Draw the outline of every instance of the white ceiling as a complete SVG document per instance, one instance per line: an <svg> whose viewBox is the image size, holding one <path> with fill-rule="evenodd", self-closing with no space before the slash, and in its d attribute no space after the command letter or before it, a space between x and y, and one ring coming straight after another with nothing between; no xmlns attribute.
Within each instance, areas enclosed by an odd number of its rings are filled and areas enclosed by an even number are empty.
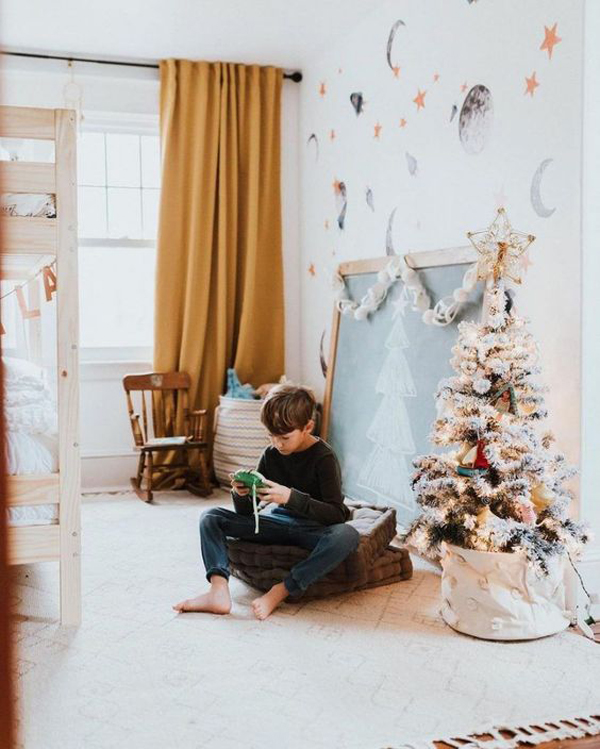
<svg viewBox="0 0 600 749"><path fill-rule="evenodd" d="M171 57L265 64L271 64L290 69L300 69L318 52L330 44L333 39L353 26L375 7L372 0L221 0L53 0L2 0L0 15L0 44L5 50L55 53L126 60L153 60Z"/></svg>

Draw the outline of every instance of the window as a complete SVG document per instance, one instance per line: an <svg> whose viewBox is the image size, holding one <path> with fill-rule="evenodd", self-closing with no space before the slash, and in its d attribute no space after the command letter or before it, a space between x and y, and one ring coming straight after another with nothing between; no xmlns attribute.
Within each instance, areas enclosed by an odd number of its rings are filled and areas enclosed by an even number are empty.
<svg viewBox="0 0 600 749"><path fill-rule="evenodd" d="M83 360L116 359L150 360L153 342L155 253L160 187L160 159L159 138L155 127L128 122L126 130L117 122L94 123L86 119L86 130L79 135L78 151L79 278L80 286L80 335Z"/></svg>

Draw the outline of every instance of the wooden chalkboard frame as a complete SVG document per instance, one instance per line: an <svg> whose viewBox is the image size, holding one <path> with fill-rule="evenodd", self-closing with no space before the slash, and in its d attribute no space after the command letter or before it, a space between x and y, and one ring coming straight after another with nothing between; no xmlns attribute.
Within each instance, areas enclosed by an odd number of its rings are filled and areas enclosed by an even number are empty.
<svg viewBox="0 0 600 749"><path fill-rule="evenodd" d="M434 267L474 264L477 260L477 254L472 245L443 249L410 253L403 256L407 266L416 270ZM322 438L327 440L330 418L330 410L334 380L338 338L341 314L334 302L333 317L323 407L323 421L321 431ZM391 259L390 255L383 257L343 262L338 267L338 272L344 279L346 276L376 273L385 268Z"/></svg>

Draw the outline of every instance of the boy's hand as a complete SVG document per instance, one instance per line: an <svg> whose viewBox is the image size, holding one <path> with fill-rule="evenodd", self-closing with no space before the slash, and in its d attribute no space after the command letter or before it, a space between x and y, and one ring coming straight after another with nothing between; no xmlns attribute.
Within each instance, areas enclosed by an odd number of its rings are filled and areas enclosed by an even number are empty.
<svg viewBox="0 0 600 749"><path fill-rule="evenodd" d="M230 472L229 477L231 481L231 486L238 496L246 496L250 494L250 488L244 484L240 482L234 480L234 474Z"/></svg>
<svg viewBox="0 0 600 749"><path fill-rule="evenodd" d="M281 485L267 479L264 480L268 487L257 489L257 494L260 494L261 499L281 505L286 504L290 497L291 493L291 488Z"/></svg>

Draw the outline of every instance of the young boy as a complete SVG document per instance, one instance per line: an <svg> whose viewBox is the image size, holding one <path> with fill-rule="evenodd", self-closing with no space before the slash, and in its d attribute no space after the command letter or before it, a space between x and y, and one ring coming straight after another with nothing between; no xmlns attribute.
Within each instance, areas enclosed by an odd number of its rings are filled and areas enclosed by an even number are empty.
<svg viewBox="0 0 600 749"><path fill-rule="evenodd" d="M281 385L274 388L266 398L261 411L261 419L270 434L272 444L262 454L257 469L266 479L267 487L257 491L263 499L275 504L259 516L259 531L256 535L250 490L232 479L232 495L235 511L219 507L204 511L200 520L201 552L210 586L209 591L194 598L182 601L173 607L178 612L197 611L226 614L232 609L228 584L229 572L226 537L234 537L266 544L294 545L311 550L310 556L295 565L284 581L275 585L265 594L253 601L254 615L261 620L266 619L286 597L299 595L311 584L339 565L358 545L359 535L354 527L345 523L349 516L349 509L343 502L339 464L330 445L311 434L315 424L316 403L313 394L305 388L291 385Z"/></svg>

